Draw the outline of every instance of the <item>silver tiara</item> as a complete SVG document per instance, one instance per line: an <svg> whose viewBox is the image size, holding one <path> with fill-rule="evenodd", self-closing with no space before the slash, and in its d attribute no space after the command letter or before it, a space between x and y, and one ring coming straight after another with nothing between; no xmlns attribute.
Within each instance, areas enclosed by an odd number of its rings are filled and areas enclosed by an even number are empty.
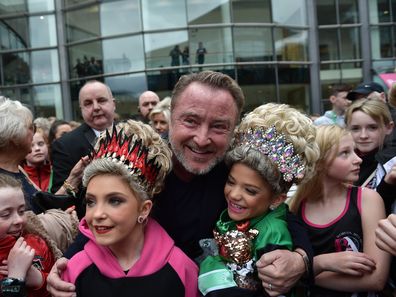
<svg viewBox="0 0 396 297"><path fill-rule="evenodd" d="M250 128L246 131L237 133L234 142L234 146L238 146L245 145L250 147L269 157L277 166L282 175L283 179L287 182L291 182L294 178L301 179L305 176L305 167L299 154L294 154L294 148L291 143L287 143L284 134L278 134L275 127L273 126L266 129L262 127Z"/></svg>

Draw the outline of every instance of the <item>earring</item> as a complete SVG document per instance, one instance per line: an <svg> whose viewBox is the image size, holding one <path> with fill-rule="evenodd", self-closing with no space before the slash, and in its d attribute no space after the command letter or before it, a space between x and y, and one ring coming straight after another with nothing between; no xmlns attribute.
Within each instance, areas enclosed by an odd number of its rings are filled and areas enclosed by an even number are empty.
<svg viewBox="0 0 396 297"><path fill-rule="evenodd" d="M139 216L137 220L137 221L139 224L143 224L145 222L145 218L143 216Z"/></svg>
<svg viewBox="0 0 396 297"><path fill-rule="evenodd" d="M271 206L270 204L269 209L272 210L276 209L276 206L272 205Z"/></svg>

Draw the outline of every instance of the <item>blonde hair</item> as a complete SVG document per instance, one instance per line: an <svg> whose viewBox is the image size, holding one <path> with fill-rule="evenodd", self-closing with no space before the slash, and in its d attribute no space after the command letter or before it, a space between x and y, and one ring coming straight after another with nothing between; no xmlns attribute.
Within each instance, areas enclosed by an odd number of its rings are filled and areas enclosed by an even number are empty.
<svg viewBox="0 0 396 297"><path fill-rule="evenodd" d="M284 134L286 142L292 144L294 149L294 153L300 155L302 163L305 167L305 174L302 180L295 179L291 182L286 182L283 178L277 166L265 155L252 148L247 145L240 145L236 146L232 145L232 149L226 154L226 163L229 165L239 162L243 163L255 170L270 184L275 194L286 193L289 189L293 182L298 183L304 182L305 179L309 179L313 174L316 161L319 156L319 149L315 141L316 129L309 117L289 105L283 104L268 103L258 107L244 117L239 126L235 129L235 134L246 132L250 128L260 127L267 128L274 126L278 134Z"/></svg>
<svg viewBox="0 0 396 297"><path fill-rule="evenodd" d="M129 185L132 191L138 194L142 200L151 199L153 195L159 193L162 189L166 175L171 171L171 156L172 154L168 146L154 130L150 126L139 121L129 120L128 121L118 123L115 127L118 133L123 128L123 133L127 136L135 135L132 141L142 140L142 144L148 149L147 161L151 160L155 158L155 162L160 166L160 168L152 189L148 192L141 186L134 175L131 175L129 170L121 163L112 161L110 158L96 159L89 164L84 171L83 178L83 185L86 187L91 179L95 176L106 174L121 176ZM106 137L106 133L102 133L98 141L97 141L95 149L98 149L100 140ZM113 131L109 131L110 135Z"/></svg>
<svg viewBox="0 0 396 297"><path fill-rule="evenodd" d="M162 113L169 124L170 118L170 113L171 97L167 96L169 97L166 97L157 104L152 110L149 115L149 119L152 120L154 116L154 115Z"/></svg>
<svg viewBox="0 0 396 297"><path fill-rule="evenodd" d="M392 118L388 107L383 101L370 99L361 99L352 103L347 109L345 113L345 122L347 126L349 125L352 117L352 114L357 111L360 111L368 115L383 127L389 124L392 120Z"/></svg>
<svg viewBox="0 0 396 297"><path fill-rule="evenodd" d="M344 128L337 125L323 125L317 127L316 136L316 142L320 151L320 156L316 163L316 170L309 180L307 180L304 184L299 186L295 195L291 201L290 208L292 212L297 213L302 201L305 200L318 200L322 199L324 195L323 184L323 179L326 173L328 164L332 162L336 156L336 150L338 149L341 138L351 133ZM333 148L337 149L333 150Z"/></svg>

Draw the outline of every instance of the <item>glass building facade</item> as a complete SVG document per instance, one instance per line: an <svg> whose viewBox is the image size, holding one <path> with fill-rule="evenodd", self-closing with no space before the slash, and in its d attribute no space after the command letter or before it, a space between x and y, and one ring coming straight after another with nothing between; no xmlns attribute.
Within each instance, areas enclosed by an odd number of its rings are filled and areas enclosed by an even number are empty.
<svg viewBox="0 0 396 297"><path fill-rule="evenodd" d="M340 83L355 85L363 81L381 80L381 73L393 73L395 69L396 53L396 0L164 0L0 0L0 94L17 99L29 105L37 116L54 116L67 119L79 119L78 92L82 84L89 79L97 79L109 84L117 101L117 111L123 119L137 113L137 97L147 89L157 92L161 98L168 96L179 77L184 74L208 69L226 73L237 80L246 95L246 111L266 102L288 103L309 113L320 113L327 108L327 100L331 86Z"/></svg>

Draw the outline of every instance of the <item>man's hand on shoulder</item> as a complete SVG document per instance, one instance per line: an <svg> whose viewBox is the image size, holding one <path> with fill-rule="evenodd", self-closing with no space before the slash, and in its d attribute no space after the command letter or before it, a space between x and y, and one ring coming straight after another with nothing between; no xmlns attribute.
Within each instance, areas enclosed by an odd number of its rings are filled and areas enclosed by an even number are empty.
<svg viewBox="0 0 396 297"><path fill-rule="evenodd" d="M66 269L68 260L65 258L59 258L55 263L47 277L47 289L50 294L54 297L76 297L75 288L73 284L63 281L61 277L62 272Z"/></svg>

